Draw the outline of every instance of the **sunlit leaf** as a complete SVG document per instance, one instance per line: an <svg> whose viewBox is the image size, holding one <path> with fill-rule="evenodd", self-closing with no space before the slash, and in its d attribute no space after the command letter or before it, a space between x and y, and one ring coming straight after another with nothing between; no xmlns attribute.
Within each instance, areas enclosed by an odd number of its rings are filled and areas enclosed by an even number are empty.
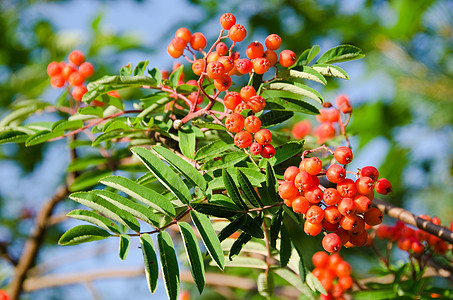
<svg viewBox="0 0 453 300"><path fill-rule="evenodd" d="M68 213L67 216L76 219L88 222L93 224L106 230L108 230L118 234L122 232L121 231L119 227L113 221L106 217L96 213L92 211L84 210L80 209L76 209Z"/></svg>
<svg viewBox="0 0 453 300"><path fill-rule="evenodd" d="M106 231L98 227L90 225L80 225L70 229L60 237L58 244L65 246L81 244L82 243L100 240L107 238L111 235Z"/></svg>
<svg viewBox="0 0 453 300"><path fill-rule="evenodd" d="M158 263L156 254L151 236L148 234L141 234L140 237L141 247L144 259L145 271L146 276L149 289L151 293L154 293L156 289L158 280Z"/></svg>
<svg viewBox="0 0 453 300"><path fill-rule="evenodd" d="M160 256L160 260L162 268L164 282L166 289L169 300L176 300L178 296L179 290L179 270L178 263L172 239L169 233L165 231L161 231L157 236L158 245Z"/></svg>
<svg viewBox="0 0 453 300"><path fill-rule="evenodd" d="M119 255L119 256L121 260L125 260L129 252L130 246L130 236L126 235L120 235Z"/></svg>
<svg viewBox="0 0 453 300"><path fill-rule="evenodd" d="M363 58L365 55L361 49L355 46L349 45L341 45L330 49L327 51L318 59L317 64L326 64L342 62L352 60Z"/></svg>

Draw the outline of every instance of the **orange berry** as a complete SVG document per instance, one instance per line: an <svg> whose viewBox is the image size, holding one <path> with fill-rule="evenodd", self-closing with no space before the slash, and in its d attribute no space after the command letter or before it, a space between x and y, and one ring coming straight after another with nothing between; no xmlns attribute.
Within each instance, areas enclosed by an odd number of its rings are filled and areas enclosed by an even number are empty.
<svg viewBox="0 0 453 300"><path fill-rule="evenodd" d="M341 182L337 183L337 189L342 197L354 198L357 193L357 191L355 183L352 179L346 178L345 180L344 178Z"/></svg>
<svg viewBox="0 0 453 300"><path fill-rule="evenodd" d="M186 28L182 27L178 29L177 29L175 33L175 37L179 37L183 39L186 43L190 43L191 39L192 36L190 31Z"/></svg>
<svg viewBox="0 0 453 300"><path fill-rule="evenodd" d="M309 203L308 201L305 197L298 195L300 196L298 196L292 200L292 207L293 211L299 214L305 214L309 207Z"/></svg>
<svg viewBox="0 0 453 300"><path fill-rule="evenodd" d="M234 15L230 13L226 13L221 16L220 21L221 26L226 30L230 30L231 27L236 24L236 19Z"/></svg>
<svg viewBox="0 0 453 300"><path fill-rule="evenodd" d="M300 171L298 167L294 166L291 166L287 168L284 173L284 180L287 181L294 181L294 180L296 176Z"/></svg>
<svg viewBox="0 0 453 300"><path fill-rule="evenodd" d="M234 42L240 42L246 38L247 32L245 28L240 24L234 24L229 30L228 37Z"/></svg>
<svg viewBox="0 0 453 300"><path fill-rule="evenodd" d="M222 74L218 79L217 77L214 81L214 84L215 88L219 91L225 91L229 89L231 87L232 81L230 76L226 74Z"/></svg>
<svg viewBox="0 0 453 300"><path fill-rule="evenodd" d="M278 56L275 51L269 49L264 52L263 57L267 59L269 62L269 67L274 67L278 60Z"/></svg>
<svg viewBox="0 0 453 300"><path fill-rule="evenodd" d="M250 97L250 98L247 103L248 103L254 113L257 113L261 111L265 108L266 103L263 97L258 95L257 95Z"/></svg>
<svg viewBox="0 0 453 300"><path fill-rule="evenodd" d="M252 143L253 142L253 138L251 134L249 132L245 131L239 131L234 137L234 144L240 148L245 148L249 147Z"/></svg>
<svg viewBox="0 0 453 300"><path fill-rule="evenodd" d="M340 221L340 226L344 229L348 231L350 231L357 227L359 222L358 219L359 218L355 215L348 215L344 216L344 214Z"/></svg>
<svg viewBox="0 0 453 300"><path fill-rule="evenodd" d="M340 201L341 197L340 193L336 189L332 188L327 188L323 193L323 198L324 202L328 205L335 205Z"/></svg>
<svg viewBox="0 0 453 300"><path fill-rule="evenodd" d="M193 49L199 51L205 48L207 44L207 41L205 37L202 33L198 32L197 32L193 34L191 38L190 44L192 48Z"/></svg>
<svg viewBox="0 0 453 300"><path fill-rule="evenodd" d="M69 76L68 81L72 86L76 86L80 85L84 82L85 78L77 71L75 71Z"/></svg>
<svg viewBox="0 0 453 300"><path fill-rule="evenodd" d="M345 177L346 175L346 171L342 166L335 164L333 164L327 169L326 176L329 181L333 183L338 183L342 181Z"/></svg>
<svg viewBox="0 0 453 300"><path fill-rule="evenodd" d="M313 265L317 268L325 268L328 266L329 260L329 256L326 252L320 251L319 251L314 254L313 253L312 259Z"/></svg>
<svg viewBox="0 0 453 300"><path fill-rule="evenodd" d="M311 175L317 175L322 169L322 161L317 157L310 157L312 158L307 158L304 165L304 170Z"/></svg>
<svg viewBox="0 0 453 300"><path fill-rule="evenodd" d="M228 53L228 49L227 45L223 42L219 42L216 46L216 47L215 51L221 56L223 56L227 54Z"/></svg>
<svg viewBox="0 0 453 300"><path fill-rule="evenodd" d="M331 253L338 252L342 246L341 240L339 236L337 234L333 233L328 233L330 234L325 235L323 239L322 240L322 245L323 247L326 251Z"/></svg>
<svg viewBox="0 0 453 300"><path fill-rule="evenodd" d="M218 61L222 63L223 64L225 68L225 72L228 73L234 68L235 64L234 65L234 61L231 57L227 56L222 56L218 58Z"/></svg>
<svg viewBox="0 0 453 300"><path fill-rule="evenodd" d="M271 132L267 129L261 129L255 133L254 137L256 141L262 145L270 144L271 140L272 140L272 136Z"/></svg>
<svg viewBox="0 0 453 300"><path fill-rule="evenodd" d="M365 223L371 226L375 226L381 224L383 219L383 215L381 211L378 208L374 207L370 207L367 212L364 213L364 219Z"/></svg>
<svg viewBox="0 0 453 300"><path fill-rule="evenodd" d="M207 57L207 59L206 57L208 63L213 61L217 61L220 57L220 54L216 51L212 51Z"/></svg>
<svg viewBox="0 0 453 300"><path fill-rule="evenodd" d="M275 148L270 144L265 144L267 145L263 145L263 147L260 153L260 155L264 158L272 158L275 154Z"/></svg>
<svg viewBox="0 0 453 300"><path fill-rule="evenodd" d="M324 218L324 214L325 216L324 210L320 207L316 205L313 205L307 210L306 215L306 219L311 223L321 223Z"/></svg>
<svg viewBox="0 0 453 300"><path fill-rule="evenodd" d="M180 51L184 50L187 44L187 42L179 36L172 39L171 43L176 51Z"/></svg>
<svg viewBox="0 0 453 300"><path fill-rule="evenodd" d="M339 222L342 216L338 209L336 205L331 205L333 206L327 206L324 210L325 215L325 219L329 222L334 224Z"/></svg>
<svg viewBox="0 0 453 300"><path fill-rule="evenodd" d="M84 95L87 91L87 88L85 86L81 85L77 86L75 86L72 91L72 95L75 100L80 101L81 101Z"/></svg>
<svg viewBox="0 0 453 300"><path fill-rule="evenodd" d="M193 71L195 75L200 76L204 70L205 66L205 62L204 59L197 59L192 65L192 71Z"/></svg>
<svg viewBox="0 0 453 300"><path fill-rule="evenodd" d="M279 185L278 190L279 194L282 199L292 199L300 195L299 192L295 186L293 182L288 181Z"/></svg>
<svg viewBox="0 0 453 300"><path fill-rule="evenodd" d="M79 50L75 50L71 52L68 57L68 60L75 65L77 65L77 66L84 62L85 60L84 54Z"/></svg>
<svg viewBox="0 0 453 300"><path fill-rule="evenodd" d="M214 79L220 78L224 73L225 75L225 69L224 65L220 62L216 61L212 61L208 63L206 70L206 72L209 78Z"/></svg>
<svg viewBox="0 0 453 300"><path fill-rule="evenodd" d="M254 42L253 42L248 46L246 50L246 54L249 59L254 59L260 57L262 57L264 53L264 49L262 44L257 41L256 41Z"/></svg>
<svg viewBox="0 0 453 300"><path fill-rule="evenodd" d="M266 73L269 69L270 68L270 64L268 60L266 58L262 57L260 57L253 59L253 63L252 61L253 66L253 70L258 74L262 74Z"/></svg>
<svg viewBox="0 0 453 300"><path fill-rule="evenodd" d="M265 46L270 50L278 50L281 45L281 37L276 34L271 34L265 38Z"/></svg>
<svg viewBox="0 0 453 300"><path fill-rule="evenodd" d="M334 152L334 156L337 161L341 164L347 164L351 162L353 158L353 154L350 148L345 146L340 146L342 147L338 147Z"/></svg>
<svg viewBox="0 0 453 300"><path fill-rule="evenodd" d="M295 139L300 140L310 133L311 129L311 124L309 120L302 120L294 125L291 132L292 135Z"/></svg>
<svg viewBox="0 0 453 300"><path fill-rule="evenodd" d="M247 86L242 87L240 91L240 95L244 102L248 102L251 97L257 95L256 91L254 87L250 85L245 85Z"/></svg>
<svg viewBox="0 0 453 300"><path fill-rule="evenodd" d="M279 63L284 67L289 67L293 65L296 61L297 59L296 55L293 51L289 50L284 50L280 53L279 58Z"/></svg>
<svg viewBox="0 0 453 300"><path fill-rule="evenodd" d="M235 107L234 112L239 113L240 113L245 110L251 109L251 108L247 103L243 102L240 103Z"/></svg>
<svg viewBox="0 0 453 300"><path fill-rule="evenodd" d="M176 50L173 45L174 44L170 43L167 48L167 51L170 56L174 58L178 58L183 54L184 50L185 49L181 50Z"/></svg>
<svg viewBox="0 0 453 300"><path fill-rule="evenodd" d="M314 186L304 191L304 194L308 201L313 204L317 204L322 201L323 192L322 191L318 186Z"/></svg>
<svg viewBox="0 0 453 300"><path fill-rule="evenodd" d="M257 117L253 115L251 115L246 118L244 122L244 126L247 132L254 133L258 131L261 127L261 120Z"/></svg>
<svg viewBox="0 0 453 300"><path fill-rule="evenodd" d="M321 222L317 223L312 223L307 220L306 220L304 224L304 231L307 235L311 236L315 236L319 234L322 231L323 227L322 223Z"/></svg>
<svg viewBox="0 0 453 300"><path fill-rule="evenodd" d="M78 71L84 78L88 78L92 76L94 72L94 68L92 64L88 62L85 62L81 64L78 70Z"/></svg>
<svg viewBox="0 0 453 300"><path fill-rule="evenodd" d="M355 203L354 203L353 199L349 198L341 198L341 199L338 203L338 209L341 214L345 216L348 215L354 214L356 211Z"/></svg>
<svg viewBox="0 0 453 300"><path fill-rule="evenodd" d="M232 114L225 118L225 127L226 127L228 131L235 133L241 132L244 127L244 119L240 114L236 113L232 113Z"/></svg>
<svg viewBox="0 0 453 300"><path fill-rule="evenodd" d="M253 64L250 60L246 59L238 59L234 61L235 66L238 72L242 74L246 74L251 72L253 68Z"/></svg>
<svg viewBox="0 0 453 300"><path fill-rule="evenodd" d="M356 212L359 213L364 213L368 211L371 207L372 204L370 199L364 195L356 195L354 198L354 203L356 208Z"/></svg>
<svg viewBox="0 0 453 300"><path fill-rule="evenodd" d="M226 108L233 110L237 107L236 106L242 102L242 99L238 92L230 92L226 94L224 98L224 104Z"/></svg>
<svg viewBox="0 0 453 300"><path fill-rule="evenodd" d="M51 86L55 88L60 88L64 86L65 84L65 80L61 75L58 75L51 77L50 82Z"/></svg>
<svg viewBox="0 0 453 300"><path fill-rule="evenodd" d="M74 72L76 72L76 70L73 66L69 65L65 65L62 70L61 73L62 77L66 80L68 80L69 76Z"/></svg>
<svg viewBox="0 0 453 300"><path fill-rule="evenodd" d="M49 63L47 67L47 74L51 77L62 74L61 73L61 65L57 62L54 61L54 62Z"/></svg>

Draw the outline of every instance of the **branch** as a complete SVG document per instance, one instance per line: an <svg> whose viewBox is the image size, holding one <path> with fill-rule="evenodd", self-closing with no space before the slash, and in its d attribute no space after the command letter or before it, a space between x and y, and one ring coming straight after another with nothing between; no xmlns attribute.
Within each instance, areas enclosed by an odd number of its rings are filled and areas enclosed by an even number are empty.
<svg viewBox="0 0 453 300"><path fill-rule="evenodd" d="M453 244L453 232L445 227L437 225L429 221L423 219L417 216L402 208L397 207L386 202L382 200L374 198L373 205L383 212L391 217L398 219L402 221L407 224L417 227L446 241Z"/></svg>

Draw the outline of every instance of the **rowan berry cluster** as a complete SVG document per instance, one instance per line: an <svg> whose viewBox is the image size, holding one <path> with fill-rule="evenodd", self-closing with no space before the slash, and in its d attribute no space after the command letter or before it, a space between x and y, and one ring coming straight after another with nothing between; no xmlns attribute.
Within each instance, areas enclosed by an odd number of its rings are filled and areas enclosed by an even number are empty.
<svg viewBox="0 0 453 300"><path fill-rule="evenodd" d="M0 300L10 300L10 298L5 290L0 290Z"/></svg>
<svg viewBox="0 0 453 300"><path fill-rule="evenodd" d="M337 253L330 255L322 251L318 251L311 257L315 268L312 273L320 282L326 291L327 295L321 295L321 299L344 299L343 294L352 288L353 280L351 276L352 269L349 263L347 262Z"/></svg>
<svg viewBox="0 0 453 300"><path fill-rule="evenodd" d="M50 77L52 87L59 88L64 87L67 83L73 87L71 94L75 100L80 101L87 90L86 86L84 84L85 80L93 75L94 71L94 66L90 63L85 61L85 56L80 50L73 50L68 57L69 62L51 62L47 67L47 73Z"/></svg>
<svg viewBox="0 0 453 300"><path fill-rule="evenodd" d="M317 121L321 123L314 129L313 133L317 138L318 145L335 137L339 133L343 131L346 125L342 121L342 115L349 119L352 112L352 108L348 96L344 95L339 95L336 99L336 107L329 102L325 102L322 109L319 110L320 114L316 116ZM303 120L300 122L295 124L292 129L292 136L296 139L300 140L302 139L311 132L311 123L307 120Z"/></svg>
<svg viewBox="0 0 453 300"><path fill-rule="evenodd" d="M284 67L291 67L296 61L296 56L294 52L289 50L282 50L278 56L275 51L281 47L281 38L276 34L271 34L267 36L263 44L257 41L250 43L246 50L246 58L240 58L239 51L233 51L236 44L244 40L247 34L246 28L242 24L237 24L235 16L229 13L225 13L220 17L221 31L219 37L207 53L203 51L207 45L207 40L201 32L192 33L186 28L180 28L176 31L175 36L167 48L168 53L174 58L178 58L183 55L185 51L192 54L193 59L185 58L192 63L192 71L200 78L196 83L202 88L201 82L205 78L212 80L217 91L216 98L220 92L226 92L223 101L225 108L225 126L230 132L235 133L234 139L235 145L241 148L249 148L253 155L260 155L265 158L271 158L274 154L276 149L270 144L272 137L270 131L266 129L261 129L261 120L255 115L265 108L266 102L264 98L260 96L252 85L247 85L241 88L240 92L229 91L232 81L230 77L234 75L241 76L247 74L264 74L278 63ZM250 109L250 115L244 118L240 113ZM195 98L202 93L198 92L190 94ZM221 40L230 39L230 46ZM227 35L222 35L225 30L229 31ZM202 58L196 56L201 52ZM197 104L203 100L198 98ZM190 100L193 104L196 100Z"/></svg>
<svg viewBox="0 0 453 300"><path fill-rule="evenodd" d="M376 235L380 238L389 240L397 243L398 248L405 251L421 254L430 249L436 253L441 255L446 253L449 247L445 241L434 235L430 234L423 230L411 228L403 222L398 220L393 226L387 225L380 225L376 230ZM437 217L431 217L427 215L420 215L420 217L437 225L441 225L440 219ZM453 221L450 226L450 230L453 230Z"/></svg>
<svg viewBox="0 0 453 300"><path fill-rule="evenodd" d="M289 166L284 173L284 182L279 185L279 194L286 205L292 208L294 212L305 215L304 232L314 237L323 231L330 232L323 237L322 244L325 250L332 253L339 251L342 246L361 246L365 244L368 238L365 225L374 226L382 222L383 215L379 209L372 207L372 201L374 197L374 192L385 195L392 191L392 187L389 181L384 178L379 179L379 172L375 167L367 166L356 172L348 172L356 175L356 180L346 178L347 170L342 166L350 163L353 158L353 154L349 147L343 146L339 147L333 151L324 146L307 152L324 149L332 153L335 159L339 164L333 163L324 171L322 161L317 157L304 158L305 151L299 166ZM325 176L331 186L336 186L326 188L320 184L318 176Z"/></svg>

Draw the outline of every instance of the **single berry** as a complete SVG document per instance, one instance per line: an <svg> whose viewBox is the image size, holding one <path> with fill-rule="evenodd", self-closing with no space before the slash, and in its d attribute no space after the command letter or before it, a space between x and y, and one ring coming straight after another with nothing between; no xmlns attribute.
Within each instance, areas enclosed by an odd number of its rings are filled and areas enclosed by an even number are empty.
<svg viewBox="0 0 453 300"><path fill-rule="evenodd" d="M264 147L260 144L256 142L253 142L250 146L250 151L252 154L253 155L259 155L261 152L263 148Z"/></svg>
<svg viewBox="0 0 453 300"><path fill-rule="evenodd" d="M309 120L302 120L294 125L291 132L292 135L295 139L300 140L310 133L311 129L311 124Z"/></svg>
<svg viewBox="0 0 453 300"><path fill-rule="evenodd" d="M75 71L69 76L68 81L72 86L76 86L80 85L84 82L85 78L77 71Z"/></svg>
<svg viewBox="0 0 453 300"><path fill-rule="evenodd" d="M331 205L333 206L327 206L324 210L325 215L325 219L329 222L334 224L339 222L342 216L338 209L336 205Z"/></svg>
<svg viewBox="0 0 453 300"><path fill-rule="evenodd" d="M300 195L293 199L292 203L292 207L293 211L299 214L305 214L309 207L309 203L307 199L304 197Z"/></svg>
<svg viewBox="0 0 453 300"><path fill-rule="evenodd" d="M296 61L297 59L296 55L293 51L289 50L284 50L280 53L279 58L279 63L284 67L289 67L293 65Z"/></svg>
<svg viewBox="0 0 453 300"><path fill-rule="evenodd" d="M313 204L317 204L322 201L323 192L318 186L314 186L304 191L304 195L309 202Z"/></svg>
<svg viewBox="0 0 453 300"><path fill-rule="evenodd" d="M269 69L270 68L270 64L267 58L262 57L258 57L258 58L253 59L252 63L254 72L258 74L262 74L266 73Z"/></svg>
<svg viewBox="0 0 453 300"><path fill-rule="evenodd" d="M190 44L192 48L193 49L199 51L205 48L207 44L207 41L205 37L202 33L198 32L197 32L193 34L191 38Z"/></svg>
<svg viewBox="0 0 453 300"><path fill-rule="evenodd" d="M317 157L313 157L305 159L304 168L305 171L311 175L317 175L322 169L322 161Z"/></svg>
<svg viewBox="0 0 453 300"><path fill-rule="evenodd" d="M315 236L317 235L322 231L323 227L321 222L317 223L312 223L307 220L306 220L304 224L304 231L307 235L311 236Z"/></svg>
<svg viewBox="0 0 453 300"><path fill-rule="evenodd" d="M85 58L83 53L79 50L75 50L71 52L68 57L68 60L75 65L78 66L85 61Z"/></svg>
<svg viewBox="0 0 453 300"><path fill-rule="evenodd" d="M234 15L230 13L226 13L221 16L220 21L221 26L226 30L230 30L231 27L236 24L236 19Z"/></svg>
<svg viewBox="0 0 453 300"><path fill-rule="evenodd" d="M244 102L248 102L251 97L257 95L256 91L254 87L250 85L245 85L247 86L242 87L240 91L241 98L242 98Z"/></svg>
<svg viewBox="0 0 453 300"><path fill-rule="evenodd" d="M225 127L226 127L228 131L235 133L241 132L244 127L244 119L240 114L236 113L232 113L232 114L228 116L225 120Z"/></svg>
<svg viewBox="0 0 453 300"><path fill-rule="evenodd" d="M263 145L263 148L260 154L263 158L272 158L275 154L275 148L270 144L265 144L267 145Z"/></svg>
<svg viewBox="0 0 453 300"><path fill-rule="evenodd" d="M240 42L246 38L247 32L245 28L240 24L234 24L229 30L228 37L234 42Z"/></svg>
<svg viewBox="0 0 453 300"><path fill-rule="evenodd" d="M245 110L251 110L251 108L247 103L243 102L242 102L238 104L234 110L234 112L239 113L240 113Z"/></svg>
<svg viewBox="0 0 453 300"><path fill-rule="evenodd" d="M370 207L367 212L364 213L364 219L365 223L371 226L375 226L381 224L383 219L383 215L381 211L378 208L374 207Z"/></svg>
<svg viewBox="0 0 453 300"><path fill-rule="evenodd" d="M259 95L257 95L250 97L250 98L247 103L248 103L254 113L257 113L261 111L265 108L266 103L264 98L263 97Z"/></svg>
<svg viewBox="0 0 453 300"><path fill-rule="evenodd" d="M234 61L231 57L227 56L222 56L217 60L223 64L225 68L225 72L228 73L235 67L234 62Z"/></svg>
<svg viewBox="0 0 453 300"><path fill-rule="evenodd" d="M57 62L54 61L54 62L49 63L48 67L47 65L47 74L51 77L62 74L61 73L61 65Z"/></svg>
<svg viewBox="0 0 453 300"><path fill-rule="evenodd" d="M337 189L342 197L354 198L357 193L356 185L354 181L352 179L346 178L337 184Z"/></svg>
<svg viewBox="0 0 453 300"><path fill-rule="evenodd" d="M221 56L217 51L213 51L207 56L206 61L207 59L207 63L214 61L217 61L220 57Z"/></svg>
<svg viewBox="0 0 453 300"><path fill-rule="evenodd" d="M367 195L368 194L374 190L374 182L372 178L365 176L363 176L356 180L355 185L356 183L357 192L363 195Z"/></svg>
<svg viewBox="0 0 453 300"><path fill-rule="evenodd" d="M375 188L376 192L383 195L387 195L388 193L392 192L392 186L390 182L386 179L384 178L380 178L382 179L377 180L375 184Z"/></svg>
<svg viewBox="0 0 453 300"><path fill-rule="evenodd" d="M346 114L347 113L351 113L352 111L352 106L350 105L349 98L345 95L338 95L336 99L336 105L340 111L341 111Z"/></svg>
<svg viewBox="0 0 453 300"><path fill-rule="evenodd" d="M183 39L180 37L174 37L176 38L172 39L171 43L173 47L176 51L183 51L185 48L187 44L187 42Z"/></svg>
<svg viewBox="0 0 453 300"><path fill-rule="evenodd" d="M224 91L228 90L231 87L232 81L230 76L226 74L222 74L221 76L215 79L214 80L214 84L215 88L219 91Z"/></svg>
<svg viewBox="0 0 453 300"><path fill-rule="evenodd" d="M322 244L323 248L328 252L332 253L337 252L339 251L342 245L341 244L341 240L339 236L337 234L333 233L330 233L323 237Z"/></svg>
<svg viewBox="0 0 453 300"><path fill-rule="evenodd" d="M346 170L341 166L337 164L332 164L327 170L326 175L327 179L331 182L334 183L338 183L342 181L345 178L346 174Z"/></svg>
<svg viewBox="0 0 453 300"><path fill-rule="evenodd" d="M281 37L276 34L271 34L265 38L265 46L270 50L278 50L281 45Z"/></svg>
<svg viewBox="0 0 453 300"><path fill-rule="evenodd" d="M178 29L177 29L175 33L175 37L179 37L183 39L186 43L190 43L192 35L190 31L186 28L182 27Z"/></svg>
<svg viewBox="0 0 453 300"><path fill-rule="evenodd" d="M62 70L61 73L62 77L66 80L68 80L70 75L74 72L78 71L73 66L69 65L65 65Z"/></svg>
<svg viewBox="0 0 453 300"><path fill-rule="evenodd" d="M251 134L246 131L239 131L234 137L234 144L240 148L245 148L249 147L252 143L253 142L253 138Z"/></svg>
<svg viewBox="0 0 453 300"><path fill-rule="evenodd" d="M306 213L306 218L309 222L314 223L321 223L324 218L324 214L325 216L324 210L320 207L316 205L310 206Z"/></svg>
<svg viewBox="0 0 453 300"><path fill-rule="evenodd" d="M72 91L72 95L75 100L80 101L81 101L84 95L87 91L87 88L85 86L81 85L77 86L75 86Z"/></svg>
<svg viewBox="0 0 453 300"><path fill-rule="evenodd" d="M249 59L254 59L260 57L262 57L264 53L264 49L262 44L260 42L256 41L254 42L253 42L248 46L246 50L246 54Z"/></svg>
<svg viewBox="0 0 453 300"><path fill-rule="evenodd" d="M60 88L64 86L66 81L65 80L61 75L58 75L51 77L50 82L51 86L55 88Z"/></svg>
<svg viewBox="0 0 453 300"><path fill-rule="evenodd" d="M335 205L340 201L341 197L340 193L336 189L332 188L327 188L323 193L323 198L324 202L328 205Z"/></svg>
<svg viewBox="0 0 453 300"><path fill-rule="evenodd" d="M246 59L238 59L234 61L235 66L237 70L240 74L247 74L251 72L253 68L253 64L250 60Z"/></svg>
<svg viewBox="0 0 453 300"><path fill-rule="evenodd" d="M213 61L208 63L206 71L209 78L214 79L220 78L224 73L225 75L225 69L224 65L220 62L216 61Z"/></svg>
<svg viewBox="0 0 453 300"><path fill-rule="evenodd" d="M334 156L338 163L343 164L343 165L347 164L351 162L353 158L353 154L350 148L345 146L340 146L342 147L338 147L334 152Z"/></svg>
<svg viewBox="0 0 453 300"><path fill-rule="evenodd" d="M360 172L360 176L369 177L375 182L377 181L379 177L379 173L377 169L375 167L371 166L367 166L363 168L362 168Z"/></svg>
<svg viewBox="0 0 453 300"><path fill-rule="evenodd" d="M340 226L344 229L348 231L352 231L354 228L358 226L358 219L357 215L353 214L351 215L343 215L340 221Z"/></svg>
<svg viewBox="0 0 453 300"><path fill-rule="evenodd" d="M224 105L229 109L234 110L238 104L242 103L242 99L238 92L229 92L225 95L224 100Z"/></svg>
<svg viewBox="0 0 453 300"><path fill-rule="evenodd" d="M356 209L355 204L353 199L349 198L341 198L341 199L338 203L338 208L339 212L343 215L350 215L355 213Z"/></svg>
<svg viewBox="0 0 453 300"><path fill-rule="evenodd" d="M295 186L293 182L291 182L287 181L278 186L278 190L279 194L282 199L292 199L300 195L299 192Z"/></svg>
<svg viewBox="0 0 453 300"><path fill-rule="evenodd" d="M245 119L244 124L245 130L251 133L254 133L258 131L261 127L261 120L257 117L254 115L250 115L252 116L249 116ZM252 108L253 110L253 107Z"/></svg>
<svg viewBox="0 0 453 300"><path fill-rule="evenodd" d="M339 227L339 226L338 222L334 223L329 222L329 221L324 218L322 222L323 228L324 230L328 232L332 232L336 231Z"/></svg>
<svg viewBox="0 0 453 300"><path fill-rule="evenodd" d="M296 175L295 180L295 184L298 189L302 191L304 191L309 189L312 187L317 186L317 185L314 179L318 177L311 175L305 171L301 171Z"/></svg>
<svg viewBox="0 0 453 300"><path fill-rule="evenodd" d="M227 45L223 42L219 42L216 46L215 52L216 50L218 54L222 56L226 55L228 53L228 49Z"/></svg>
<svg viewBox="0 0 453 300"><path fill-rule="evenodd" d="M269 62L269 67L274 67L278 60L278 56L275 51L269 49L265 51L263 55L263 58L266 58Z"/></svg>
<svg viewBox="0 0 453 300"><path fill-rule="evenodd" d="M296 176L300 171L298 167L294 166L291 166L287 168L284 173L284 180L287 181L291 181L293 182Z"/></svg>
<svg viewBox="0 0 453 300"><path fill-rule="evenodd" d="M356 208L356 212L359 213L364 213L366 212L371 208L372 204L371 200L367 197L363 195L358 195L354 197L354 203Z"/></svg>
<svg viewBox="0 0 453 300"><path fill-rule="evenodd" d="M254 137L256 141L257 142L263 145L270 144L271 140L272 140L272 136L271 132L267 129L261 129L255 133Z"/></svg>
<svg viewBox="0 0 453 300"><path fill-rule="evenodd" d="M92 76L94 72L94 68L92 64L88 62L83 62L79 67L78 71L84 78L88 78Z"/></svg>
<svg viewBox="0 0 453 300"><path fill-rule="evenodd" d="M328 266L329 260L329 256L326 252L320 251L313 254L312 259L313 265L318 268L325 268Z"/></svg>
<svg viewBox="0 0 453 300"><path fill-rule="evenodd" d="M173 44L170 43L167 48L167 51L170 56L174 58L178 58L183 54L184 50L185 49L181 50L176 50L173 45Z"/></svg>
<svg viewBox="0 0 453 300"><path fill-rule="evenodd" d="M197 59L192 65L192 71L193 71L195 75L200 76L204 70L205 66L205 62L204 59Z"/></svg>

